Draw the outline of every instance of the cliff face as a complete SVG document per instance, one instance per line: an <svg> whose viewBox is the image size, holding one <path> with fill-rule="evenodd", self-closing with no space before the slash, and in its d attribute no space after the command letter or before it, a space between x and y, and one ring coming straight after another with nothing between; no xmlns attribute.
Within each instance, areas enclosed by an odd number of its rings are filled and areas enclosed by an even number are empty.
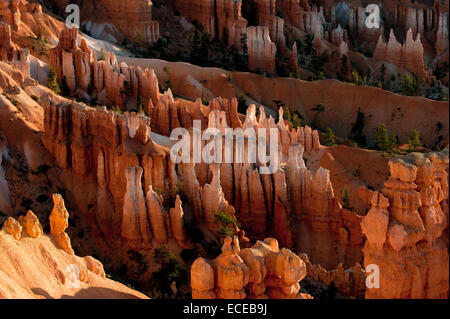
<svg viewBox="0 0 450 319"><path fill-rule="evenodd" d="M26 49L22 49L12 42L11 35L11 29L10 25L0 21L0 60L12 64L15 68L19 70L27 76L30 76L30 68L29 51Z"/></svg>
<svg viewBox="0 0 450 319"><path fill-rule="evenodd" d="M18 31L21 21L21 14L19 6L22 2L19 0L11 0L9 1L4 1L0 2L0 16L1 20L0 21L2 21L12 26L13 30Z"/></svg>
<svg viewBox="0 0 450 319"><path fill-rule="evenodd" d="M448 298L449 291L448 280L449 259L448 254L448 238L446 243L443 232L448 226L448 150L447 153L425 155L412 153L402 159L392 160L390 164L391 178L385 182L385 188L380 192L374 192L371 201L371 209L361 224L363 231L367 238L364 248L364 262L366 267L375 263L379 268L380 288L367 288L365 298Z"/></svg>
<svg viewBox="0 0 450 319"><path fill-rule="evenodd" d="M252 0L253 6L255 9L256 21L257 26L265 26L269 28L270 37L277 46L281 52L286 52L286 42L284 32L284 20L280 17L276 15L276 0Z"/></svg>
<svg viewBox="0 0 450 319"><path fill-rule="evenodd" d="M225 40L225 32L228 39L228 46L235 46L239 50L243 50L242 46L241 39L244 34L246 34L247 20L242 17L241 9L242 5L242 0L237 1L223 0L216 0L216 18L218 34L220 39Z"/></svg>
<svg viewBox="0 0 450 319"><path fill-rule="evenodd" d="M404 0L395 2L396 3L386 0L382 0L384 11L387 15L387 19L394 28L402 29L405 31L411 28L414 34L420 33L422 36L426 36L430 32L434 32L438 29L439 23L439 18L440 14L449 10L448 3L447 1L435 1L432 3L426 4L422 2L416 2L412 3L409 1Z"/></svg>
<svg viewBox="0 0 450 319"><path fill-rule="evenodd" d="M128 39L136 42L142 45L147 46L156 42L159 38L159 23L152 20L152 9L153 3L149 0L135 0L131 1L127 0L103 0L98 1L102 8L104 8L110 19L110 23L113 23L122 34Z"/></svg>
<svg viewBox="0 0 450 319"><path fill-rule="evenodd" d="M13 36L13 40L19 45L32 51L33 44L36 44L36 40L39 36L41 40L48 41L52 46L57 44L58 37L64 23L44 13L43 12L41 4L37 3L32 3L25 0L2 0L0 3L0 21L10 25ZM34 53L44 59L47 57L37 50L36 49ZM41 48L40 44L37 45Z"/></svg>
<svg viewBox="0 0 450 319"><path fill-rule="evenodd" d="M349 31L352 37L361 47L365 51L374 52L375 47L379 36L384 34L384 30L383 21L380 21L380 28L368 28L366 25L366 12L365 14L366 7L355 7L350 9Z"/></svg>
<svg viewBox="0 0 450 319"><path fill-rule="evenodd" d="M80 17L82 27L94 37L97 38L117 43L121 45L125 39L143 46L150 46L159 40L159 22L152 19L152 10L153 4L151 0L120 0L116 1L112 0L87 1L74 0L70 1L64 0L53 0L52 3L58 7L60 15L65 16L66 5L75 4L80 7Z"/></svg>
<svg viewBox="0 0 450 319"><path fill-rule="evenodd" d="M317 26L321 26L325 24L325 18L323 12L323 7L319 7L315 6L313 8L309 7L301 7L298 0L290 0L288 1L284 1L280 3L279 8L288 18L288 21L294 26L300 30L307 33L311 34L315 34Z"/></svg>
<svg viewBox="0 0 450 319"><path fill-rule="evenodd" d="M258 26L254 27L247 27L247 20L242 17L242 1L227 0L213 1L186 1L176 0L175 7L179 14L199 24L203 32L208 32L214 39L217 30L217 35L219 39L226 40L229 47L234 46L238 51L243 52L243 37L247 36L248 60L249 71L257 71L273 75L276 73L275 64L275 56L278 45L285 50L284 23L283 19L275 16L275 1L256 1L254 4L257 16Z"/></svg>
<svg viewBox="0 0 450 319"><path fill-rule="evenodd" d="M437 33L436 38L435 49L438 56L445 52L449 47L448 31L449 19L448 21L449 13L447 12L442 12L439 16L439 21Z"/></svg>
<svg viewBox="0 0 450 319"><path fill-rule="evenodd" d="M73 178L94 179L98 189L87 195L85 189L71 188L81 205L86 207L95 202L98 226L106 236L121 234L129 246L150 249L152 237L162 244L172 237L171 230L177 228L181 233L178 220L172 222L163 204L179 181L198 222L204 221L211 231L215 231L214 213L222 210L231 215L236 215L250 235L260 238L274 232L282 245L308 253L313 261L331 268L339 261L352 265L362 258L357 249L362 244L358 215L341 208L333 193L328 171L321 169L313 175L302 163L302 154L296 143L309 154L320 151L319 133L306 126L294 130L282 120L276 124L272 117L266 118L263 108L257 121L255 106L250 106L243 124L237 117L237 100L216 99L211 101L209 106L204 106L198 101L190 106L174 99L169 91L162 95L156 94L159 98L155 108L148 97L150 118L132 113L122 115L114 114L105 110L85 108L75 103L64 106L49 102L45 107L46 133L43 137L44 145L56 159L58 166L71 174ZM220 171L204 164L194 166L186 164L174 165L168 157L168 153L150 139L150 125L162 134L168 135L172 129L181 126L191 128L193 118L201 120L202 128L215 127L270 128L276 128L279 132L279 140L283 157L289 161L286 169L272 176L260 175L256 164L221 164ZM76 47L74 40L77 36L63 36L60 47ZM156 193L148 191L150 185L166 194L162 200ZM309 243L317 242L320 249L314 249ZM105 68L114 69L114 64L106 63ZM82 53L89 50L85 48L76 52ZM123 64L121 77L126 73ZM108 55L111 62L115 58ZM284 115L280 109L280 119ZM153 73L148 69L144 73ZM272 219L274 228L270 227ZM142 175L144 182L140 183Z"/></svg>
<svg viewBox="0 0 450 319"><path fill-rule="evenodd" d="M247 28L247 36L248 58L248 66L250 71L261 73L259 72L266 73L272 75L276 74L275 60L275 56L277 51L276 44L272 42L271 38L269 34L269 27L264 27L258 26L256 27L251 27Z"/></svg>
<svg viewBox="0 0 450 319"><path fill-rule="evenodd" d="M240 249L237 237L232 238L228 237L224 240L221 255L211 261L200 258L193 263L191 270L191 279L192 295L194 299L257 299L311 299L309 295L300 293L300 282L306 275L305 263L296 255L287 249L279 249L276 239L267 239L258 242L251 248Z"/></svg>
<svg viewBox="0 0 450 319"><path fill-rule="evenodd" d="M213 39L216 35L215 28L215 20L216 14L214 8L214 0L175 0L175 9L180 15L185 17L199 24L202 28L203 32L208 32ZM218 32L221 34L222 30Z"/></svg>
<svg viewBox="0 0 450 319"><path fill-rule="evenodd" d="M337 46L346 38L341 28L348 30L348 43L352 49L367 52L376 53L375 58L393 63L402 68L424 75L423 54L432 56L436 53L425 44L425 54L421 42L434 44L438 57L448 49L448 3L442 3L438 1L428 4L406 1L399 1L395 2L383 1L379 7L380 13L383 17L379 28L368 28L366 24L367 16L365 12L366 7L359 2L353 2L344 4L333 1L320 1L313 3L311 8L305 1L293 0L277 2L276 8L286 16L288 22L297 28L309 34L316 34L320 28L325 30L325 39ZM380 47L379 38L384 36L385 27L391 29L395 29L398 37L405 45L403 57L398 56L396 60L388 57L388 53L384 52L389 44ZM398 46L391 42L391 50Z"/></svg>

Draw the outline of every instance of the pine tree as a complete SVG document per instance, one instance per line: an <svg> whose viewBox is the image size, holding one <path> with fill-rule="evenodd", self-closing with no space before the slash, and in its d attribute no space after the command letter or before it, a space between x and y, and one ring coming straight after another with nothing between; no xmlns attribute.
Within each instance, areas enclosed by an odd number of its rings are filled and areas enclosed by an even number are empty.
<svg viewBox="0 0 450 319"><path fill-rule="evenodd" d="M341 60L338 75L338 79L342 81L343 80L344 80L347 75L348 71L348 64L347 66L348 60L346 55L343 55Z"/></svg>
<svg viewBox="0 0 450 319"><path fill-rule="evenodd" d="M358 85L360 81L360 77L358 73L354 68L351 73L350 80L349 79L350 83L352 83Z"/></svg>
<svg viewBox="0 0 450 319"><path fill-rule="evenodd" d="M406 73L403 78L403 79L400 83L400 93L404 95L413 96L423 96L423 90L422 85L425 81L423 79L419 79L414 75L412 78Z"/></svg>
<svg viewBox="0 0 450 319"><path fill-rule="evenodd" d="M301 71L299 66L297 65L294 72L291 72L289 75L290 78L294 78L300 80L301 80Z"/></svg>
<svg viewBox="0 0 450 319"><path fill-rule="evenodd" d="M366 137L363 132L363 131L365 124L365 114L360 110L362 109L358 108L356 121L352 128L350 135L350 138L359 144L359 145L364 146L366 145Z"/></svg>
<svg viewBox="0 0 450 319"><path fill-rule="evenodd" d="M284 109L283 118L285 120L289 122L291 122L292 119L291 114L289 107L286 106L282 109Z"/></svg>
<svg viewBox="0 0 450 319"><path fill-rule="evenodd" d="M247 36L246 32L241 34L240 43L240 47L242 51L242 53L238 53L238 50L236 50L237 55L236 56L236 65L238 69L239 70L244 71L248 70L248 51L247 40Z"/></svg>
<svg viewBox="0 0 450 319"><path fill-rule="evenodd" d="M392 152L396 147L397 149L398 144L398 140L397 136L393 133L391 133L389 137L389 141L388 143L389 147L389 151L391 151Z"/></svg>
<svg viewBox="0 0 450 319"><path fill-rule="evenodd" d="M142 101L142 96L140 95L139 94L137 100L138 112L144 114L145 114L145 113Z"/></svg>
<svg viewBox="0 0 450 319"><path fill-rule="evenodd" d="M57 81L57 74L55 69L53 68L55 67L50 67L50 69L48 75L48 87L52 90L58 95L62 92L61 91L59 85Z"/></svg>
<svg viewBox="0 0 450 319"><path fill-rule="evenodd" d="M173 84L171 80L171 72L169 67L168 66L164 66L166 67L163 67L163 71L167 74L168 79L165 82L167 91L169 89L171 89L172 92L173 90Z"/></svg>
<svg viewBox="0 0 450 319"><path fill-rule="evenodd" d="M383 63L381 67L381 72L383 76L383 79L386 71L386 67L384 63Z"/></svg>
<svg viewBox="0 0 450 319"><path fill-rule="evenodd" d="M245 56L249 55L248 54L247 38L247 34L246 33L242 33L241 36L240 40L242 47L244 57Z"/></svg>
<svg viewBox="0 0 450 319"><path fill-rule="evenodd" d="M101 61L105 61L106 57L105 56L105 52L103 48L101 48L100 53L100 55L99 60Z"/></svg>
<svg viewBox="0 0 450 319"><path fill-rule="evenodd" d="M313 120L313 128L318 128L318 120L319 114L325 112L325 105L323 103L319 103L321 104L318 104L310 110L317 112L316 113Z"/></svg>
<svg viewBox="0 0 450 319"><path fill-rule="evenodd" d="M300 127L301 127L302 123L302 119L298 112L296 111L294 111L293 115L292 113L292 118L291 123L293 128L296 129Z"/></svg>
<svg viewBox="0 0 450 319"><path fill-rule="evenodd" d="M388 149L389 145L389 139L388 132L387 128L384 123L382 123L376 128L375 135L375 140L376 146L378 150L385 151Z"/></svg>
<svg viewBox="0 0 450 319"><path fill-rule="evenodd" d="M70 90L67 83L67 79L64 75L61 81L61 92L63 96L69 96L70 94Z"/></svg>
<svg viewBox="0 0 450 319"><path fill-rule="evenodd" d="M200 36L197 30L196 29L192 39L192 44L190 56L193 64L199 64L200 51L201 41Z"/></svg>
<svg viewBox="0 0 450 319"><path fill-rule="evenodd" d="M228 45L228 31L226 27L224 26L222 33L222 40L225 45Z"/></svg>
<svg viewBox="0 0 450 319"><path fill-rule="evenodd" d="M209 61L209 50L211 43L210 34L208 33L204 33L201 38L200 56L200 60L201 64L207 64Z"/></svg>
<svg viewBox="0 0 450 319"><path fill-rule="evenodd" d="M408 140L408 143L410 151L415 151L418 147L422 146L419 134L417 130L413 130Z"/></svg>
<svg viewBox="0 0 450 319"><path fill-rule="evenodd" d="M348 187L349 186L345 186L342 192L342 198L343 208L348 209L350 209L350 191Z"/></svg>
<svg viewBox="0 0 450 319"><path fill-rule="evenodd" d="M112 107L112 111L118 113L118 114L122 114L123 113L119 106L115 105Z"/></svg>
<svg viewBox="0 0 450 319"><path fill-rule="evenodd" d="M336 145L334 134L333 130L331 128L327 128L325 131L324 135L323 133L324 141L324 145L327 146L332 146Z"/></svg>
<svg viewBox="0 0 450 319"><path fill-rule="evenodd" d="M238 97L238 113L242 114L246 114L247 110L247 107L245 95L242 91Z"/></svg>

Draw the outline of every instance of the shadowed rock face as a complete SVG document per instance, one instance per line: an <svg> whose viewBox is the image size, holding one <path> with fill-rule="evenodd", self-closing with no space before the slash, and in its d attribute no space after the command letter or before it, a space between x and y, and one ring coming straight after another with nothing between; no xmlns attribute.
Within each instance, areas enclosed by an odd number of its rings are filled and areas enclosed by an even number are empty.
<svg viewBox="0 0 450 319"><path fill-rule="evenodd" d="M109 22L115 25L122 34L128 39L140 42L141 45L150 45L156 42L159 38L159 23L152 20L152 9L153 3L149 0L135 0L131 1L127 0L112 1L110 0L102 0L97 3L102 8L104 8L110 18Z"/></svg>
<svg viewBox="0 0 450 319"><path fill-rule="evenodd" d="M70 1L66 0L50 0L58 9L62 16L66 16L66 5L73 4L79 5L81 24L84 29L96 38L101 38L121 45L125 39L131 42L136 42L144 46L149 46L155 43L160 37L159 30L159 22L152 19L152 10L153 4L151 0L113 0L87 1L74 0Z"/></svg>
<svg viewBox="0 0 450 319"><path fill-rule="evenodd" d="M350 9L348 5L344 2L338 2L335 9L336 23L340 25L342 28L346 28L349 23L350 17Z"/></svg>

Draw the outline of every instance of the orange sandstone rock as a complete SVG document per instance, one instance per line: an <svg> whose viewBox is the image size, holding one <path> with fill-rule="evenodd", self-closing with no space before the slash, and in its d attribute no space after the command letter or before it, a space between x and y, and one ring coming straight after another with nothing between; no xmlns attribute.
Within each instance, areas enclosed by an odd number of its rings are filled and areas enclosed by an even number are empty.
<svg viewBox="0 0 450 319"><path fill-rule="evenodd" d="M9 217L3 225L2 230L11 235L17 240L21 239L22 227L18 221L10 217Z"/></svg>
<svg viewBox="0 0 450 319"><path fill-rule="evenodd" d="M29 237L36 238L42 235L43 234L43 230L41 225L38 219L34 213L33 213L30 209L25 216L20 216L18 221L21 225L25 231L25 232Z"/></svg>
<svg viewBox="0 0 450 319"><path fill-rule="evenodd" d="M260 72L267 73L271 75L276 74L275 61L275 57L277 49L275 43L271 39L269 33L269 28L262 26L255 27L251 27L247 28L248 63L249 70L253 72Z"/></svg>
<svg viewBox="0 0 450 319"><path fill-rule="evenodd" d="M382 35L380 35L374 54L374 59L382 60L396 65L401 68L405 68L422 76L428 76L424 68L424 62L423 58L424 52L423 46L420 38L420 34L418 34L416 40L413 39L413 34L411 29L408 30L405 43L402 45L397 41L392 29L391 28L390 36L387 43L384 42Z"/></svg>
<svg viewBox="0 0 450 319"><path fill-rule="evenodd" d="M149 217L153 235L156 240L161 244L166 244L168 240L168 228L166 227L167 213L163 206L163 199L161 195L154 191L151 185L146 195L147 207L148 211L147 212Z"/></svg>
<svg viewBox="0 0 450 319"><path fill-rule="evenodd" d="M217 0L215 5L216 9L215 13L216 15L216 21L218 33L220 39L224 40L224 32L226 32L228 37L228 41L227 45L230 46L234 45L238 50L242 50L242 45L241 40L242 34L246 34L247 20L242 17L241 9L242 5L242 0Z"/></svg>
<svg viewBox="0 0 450 319"><path fill-rule="evenodd" d="M81 47L78 46L78 30L74 28L70 29L66 27L62 32L58 46L50 50L50 63L57 70L59 84L62 84L64 77L71 95L75 95L81 99L87 101L97 97L98 103L117 106L123 109L131 108L136 109L139 95L142 100L142 104L148 109L148 104L157 105L159 98L159 93L157 80L153 70L147 69L143 70L139 67L129 67L124 61L119 65L114 54L109 52L105 53L105 61L98 61L96 53L89 49L84 39L81 42ZM93 89L93 92L87 92Z"/></svg>
<svg viewBox="0 0 450 319"><path fill-rule="evenodd" d="M305 263L288 249L279 249L276 239L267 239L263 242L259 241L251 248L240 249L237 237L232 238L226 237L222 249L222 254L211 263L201 258L195 261L191 270L191 283L194 299L204 296L221 299L236 298L305 298L310 297L299 293L300 287L299 282L306 276L306 268Z"/></svg>
<svg viewBox="0 0 450 319"><path fill-rule="evenodd" d="M449 48L448 29L448 21L449 13L447 12L441 12L439 15L439 26L437 31L435 47L437 55L439 56Z"/></svg>
<svg viewBox="0 0 450 319"><path fill-rule="evenodd" d="M214 0L175 0L175 7L179 14L193 21L197 21L200 25L205 33L208 32L213 39L215 36L215 21Z"/></svg>
<svg viewBox="0 0 450 319"><path fill-rule="evenodd" d="M171 227L174 236L177 241L178 245L181 247L185 247L187 238L185 233L183 219L184 214L181 201L179 195L177 195L176 198L175 203L175 207L170 209L170 214L169 212L170 217Z"/></svg>
<svg viewBox="0 0 450 319"><path fill-rule="evenodd" d="M141 243L149 247L152 237L147 214L147 208L144 195L142 188L141 182L143 171L142 167L131 167L126 170L127 186L127 191L125 194L124 199L121 234L125 238L126 238L129 244L136 247Z"/></svg>
<svg viewBox="0 0 450 319"><path fill-rule="evenodd" d="M420 154L414 153L399 159L389 161L391 176L385 183L384 196L377 192L372 199L372 210L363 220L362 227L368 238L364 248L364 262L366 266L374 264L380 268L380 288L367 288L365 298L448 298L449 291L448 280L448 249L443 239L442 232L447 223L445 216L438 204L444 197L438 195L442 189L442 185L435 175L437 170L433 170L433 159L440 158L448 163L448 151L436 154ZM380 217L374 218L375 211Z"/></svg>
<svg viewBox="0 0 450 319"><path fill-rule="evenodd" d="M197 258L199 259L195 260L191 267L191 277L192 299L215 299L216 295L213 290L214 290L214 280L215 282L214 272L213 268L210 262L202 258Z"/></svg>
<svg viewBox="0 0 450 319"><path fill-rule="evenodd" d="M69 236L64 232L68 226L69 213L65 207L64 201L61 195L57 194L53 194L53 198L54 206L51 213L50 218L50 223L51 235L53 235L61 248L68 253L72 255L75 254L71 246L71 242Z"/></svg>

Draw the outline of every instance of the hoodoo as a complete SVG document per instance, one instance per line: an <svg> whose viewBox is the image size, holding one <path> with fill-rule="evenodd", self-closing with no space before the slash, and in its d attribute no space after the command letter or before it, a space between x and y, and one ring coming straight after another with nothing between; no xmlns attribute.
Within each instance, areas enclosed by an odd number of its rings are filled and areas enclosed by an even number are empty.
<svg viewBox="0 0 450 319"><path fill-rule="evenodd" d="M216 305L200 305L198 299L291 299L294 306L302 299L344 299L449 299L449 210L448 1L423 1L245 0L151 0L47 1L0 0L0 299L76 298L80 299L119 298L190 299L182 314L216 316L224 311ZM239 303L269 317L277 314L264 303ZM74 19L80 24L65 23L69 3ZM166 307L167 316L182 308Z"/></svg>

